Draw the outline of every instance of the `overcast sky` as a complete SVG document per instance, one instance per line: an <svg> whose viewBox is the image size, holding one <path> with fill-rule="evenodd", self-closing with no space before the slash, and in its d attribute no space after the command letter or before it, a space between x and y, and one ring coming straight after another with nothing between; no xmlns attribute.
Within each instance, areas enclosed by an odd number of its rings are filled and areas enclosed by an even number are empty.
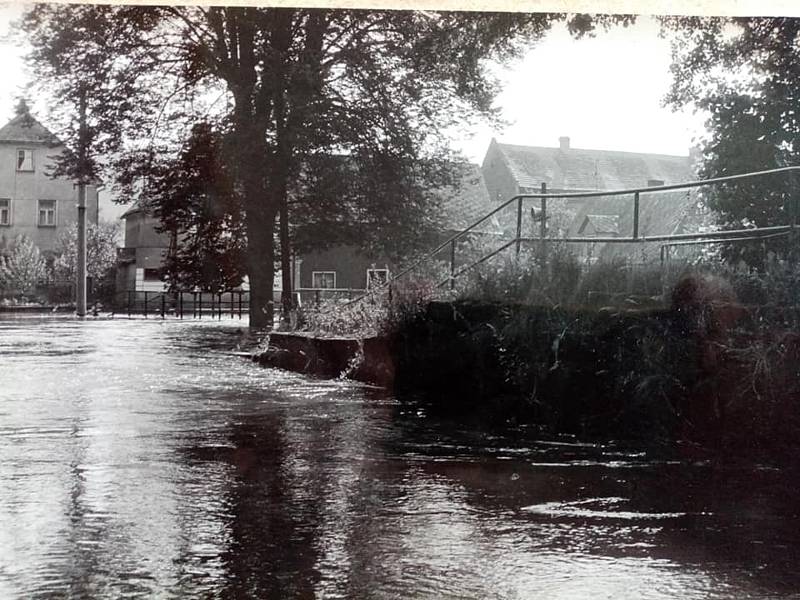
<svg viewBox="0 0 800 600"><path fill-rule="evenodd" d="M670 42L658 37L658 24L645 16L630 28L615 28L592 39L574 40L563 27L556 27L518 63L505 70L503 91L497 99L498 108L510 123L504 130L494 131L487 127L481 128L472 139L461 141L463 150L473 161L480 162L492 136L509 143L539 146L557 146L559 136L570 136L572 147L687 155L694 138L703 131L703 118L688 111L675 113L661 105L669 86Z"/></svg>
<svg viewBox="0 0 800 600"><path fill-rule="evenodd" d="M669 85L670 50L668 41L658 37L658 26L651 18L643 17L631 28L615 28L592 39L573 40L563 27L556 27L520 61L500 71L504 89L496 101L497 109L509 125L501 130L481 127L453 142L472 161L480 163L493 136L504 142L540 146L557 146L559 136L570 136L572 147L687 155L694 138L702 131L703 118L687 112L674 113L660 105ZM4 94L0 95L0 122L11 118L16 98L23 94L27 78L22 59L24 51L9 40L9 23L21 13L20 5L0 5L0 58L2 69ZM33 98L32 105L41 112L44 108Z"/></svg>

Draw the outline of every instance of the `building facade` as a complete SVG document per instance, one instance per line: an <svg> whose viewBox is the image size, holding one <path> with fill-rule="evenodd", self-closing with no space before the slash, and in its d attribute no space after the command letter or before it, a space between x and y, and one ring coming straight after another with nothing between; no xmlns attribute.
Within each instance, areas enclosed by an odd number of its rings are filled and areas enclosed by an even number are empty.
<svg viewBox="0 0 800 600"><path fill-rule="evenodd" d="M124 246L118 249L117 272L117 291L163 291L167 288L159 275L170 244L170 236L166 233L157 232L158 219L148 214L137 202L120 217L124 220Z"/></svg>
<svg viewBox="0 0 800 600"><path fill-rule="evenodd" d="M12 243L15 237L22 234L30 238L45 256L52 255L57 246L57 240L62 233L77 223L78 188L74 182L66 179L52 177L56 159L65 149L55 136L33 117L23 105L16 116L0 130L0 236L4 245ZM96 224L99 218L98 185L87 185L86 190L87 222Z"/></svg>

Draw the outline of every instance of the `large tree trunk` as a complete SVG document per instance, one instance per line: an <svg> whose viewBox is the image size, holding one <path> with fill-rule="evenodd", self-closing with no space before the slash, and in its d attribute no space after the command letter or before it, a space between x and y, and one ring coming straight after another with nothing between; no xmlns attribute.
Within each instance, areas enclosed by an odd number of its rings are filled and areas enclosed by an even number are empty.
<svg viewBox="0 0 800 600"><path fill-rule="evenodd" d="M291 274L291 243L289 237L289 227L288 200L285 193L281 203L279 214L279 225L280 255L282 279L282 287L281 302L282 318L288 321L290 313L293 307L292 289L293 285Z"/></svg>
<svg viewBox="0 0 800 600"><path fill-rule="evenodd" d="M273 297L275 256L273 234L275 222L275 212L266 206L264 201L257 198L248 198L246 218L248 243L247 248L248 272L250 287L249 320L251 328L272 328L274 321L274 301Z"/></svg>

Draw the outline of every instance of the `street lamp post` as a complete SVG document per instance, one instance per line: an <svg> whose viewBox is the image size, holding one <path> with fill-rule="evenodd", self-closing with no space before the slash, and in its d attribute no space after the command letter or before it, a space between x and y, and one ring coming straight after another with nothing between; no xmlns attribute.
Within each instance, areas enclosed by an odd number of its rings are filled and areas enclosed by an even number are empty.
<svg viewBox="0 0 800 600"><path fill-rule="evenodd" d="M87 312L87 300L86 285L87 279L86 222L86 97L85 88L81 88L80 94L79 111L80 118L78 147L78 199L77 212L78 220L77 227L76 312L77 316L84 317Z"/></svg>

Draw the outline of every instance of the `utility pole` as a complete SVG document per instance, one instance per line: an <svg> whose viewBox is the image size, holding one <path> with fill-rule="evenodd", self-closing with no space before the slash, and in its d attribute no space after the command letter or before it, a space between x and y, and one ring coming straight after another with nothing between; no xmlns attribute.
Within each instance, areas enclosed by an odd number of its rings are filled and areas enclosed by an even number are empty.
<svg viewBox="0 0 800 600"><path fill-rule="evenodd" d="M79 108L78 173L78 203L77 207L78 219L77 227L76 312L77 316L84 317L87 311L87 300L86 285L87 279L86 220L86 162L87 156L86 141L86 91L84 85L80 89Z"/></svg>

